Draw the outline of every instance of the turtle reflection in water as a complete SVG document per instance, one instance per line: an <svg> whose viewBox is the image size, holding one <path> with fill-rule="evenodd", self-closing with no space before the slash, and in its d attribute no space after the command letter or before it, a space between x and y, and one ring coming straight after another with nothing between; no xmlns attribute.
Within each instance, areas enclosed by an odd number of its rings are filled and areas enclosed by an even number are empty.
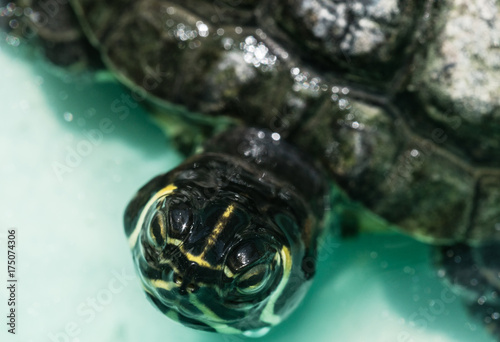
<svg viewBox="0 0 500 342"><path fill-rule="evenodd" d="M192 151L204 136L204 148L175 169L150 181L137 193L125 212L125 228L138 272L148 297L164 314L192 328L227 333L261 334L287 317L300 302L315 273L315 255L332 211L338 215L345 234L357 232L356 212L337 210L328 193L333 180L348 196L413 237L436 245L436 261L446 279L461 293L471 312L499 337L499 316L500 160L499 59L498 54L500 7L496 1L479 0L413 1L377 0L368 1L312 0L267 1L238 0L217 2L141 0L75 0L46 7L35 1L19 1L2 9L3 23L10 22L14 35L26 34L28 24L44 46L48 58L60 65L84 65L96 55L140 100L147 98L152 112L169 112L174 114L158 117L183 151Z"/></svg>

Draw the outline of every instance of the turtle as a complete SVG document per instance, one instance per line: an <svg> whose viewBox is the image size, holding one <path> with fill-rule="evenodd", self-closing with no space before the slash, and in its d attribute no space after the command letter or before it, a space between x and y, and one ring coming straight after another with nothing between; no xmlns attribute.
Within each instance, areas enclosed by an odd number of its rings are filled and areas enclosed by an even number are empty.
<svg viewBox="0 0 500 342"><path fill-rule="evenodd" d="M488 0L401 1L391 0L220 0L214 1L184 0L38 1L22 0L2 5L0 23L15 38L37 38L51 62L67 68L108 68L119 81L132 89L135 101L146 103L161 125L188 156L180 166L152 179L138 191L125 210L124 226L135 265L148 299L167 316L193 329L260 337L291 314L303 298L315 274L316 257L321 240L334 227L345 237L369 228L360 222L358 213L364 208L400 231L435 246L435 261L440 273L463 298L471 313L483 322L496 338L500 338L499 266L500 208L500 81L498 50L499 41L500 3ZM125 111L118 103L112 110Z"/></svg>

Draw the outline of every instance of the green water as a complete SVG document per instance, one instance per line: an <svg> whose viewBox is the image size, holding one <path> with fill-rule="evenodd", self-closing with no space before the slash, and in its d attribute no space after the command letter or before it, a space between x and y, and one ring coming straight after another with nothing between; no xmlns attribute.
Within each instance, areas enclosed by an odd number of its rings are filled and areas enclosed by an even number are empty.
<svg viewBox="0 0 500 342"><path fill-rule="evenodd" d="M56 77L37 62L19 52L19 48L1 44L0 49L0 93L2 120L0 127L0 291L1 341L90 341L240 341L249 339L238 337L227 337L187 329L165 318L147 302L135 274L122 228L122 213L129 199L140 186L155 175L169 170L180 162L180 156L168 146L167 138L149 121L142 108L126 105L127 110L113 111L113 104L125 105L122 98L130 93L114 82L95 84L89 80L80 82ZM343 241L327 240L320 254L316 280L305 301L291 317L258 341L379 341L412 342L491 341L489 337L477 323L469 319L459 299L451 294L437 278L431 265L429 247L400 235L371 235ZM16 335L7 333L6 247L7 229L17 228L17 320Z"/></svg>

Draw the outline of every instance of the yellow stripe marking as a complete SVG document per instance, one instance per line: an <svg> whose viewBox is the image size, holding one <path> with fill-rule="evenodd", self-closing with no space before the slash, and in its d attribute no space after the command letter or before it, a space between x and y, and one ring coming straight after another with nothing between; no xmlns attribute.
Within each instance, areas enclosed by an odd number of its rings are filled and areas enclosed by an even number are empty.
<svg viewBox="0 0 500 342"><path fill-rule="evenodd" d="M230 278L234 277L234 275L232 271L227 267L229 266L225 266L223 270L225 274L228 278Z"/></svg>
<svg viewBox="0 0 500 342"><path fill-rule="evenodd" d="M222 215L217 222L213 230L207 239L207 242L202 252L198 255L194 255L184 250L183 246L181 244L180 249L181 251L189 261L193 261L199 265L210 269L219 270L223 270L221 265L214 266L205 260L205 256L207 252L215 243L218 237L225 227L229 219L235 208L234 204L230 204Z"/></svg>
<svg viewBox="0 0 500 342"><path fill-rule="evenodd" d="M176 246L177 246L181 245L183 241L179 239L172 238L168 236L167 237L166 241L168 245L169 244Z"/></svg>
<svg viewBox="0 0 500 342"><path fill-rule="evenodd" d="M218 237L225 227L227 223L229 218L234 211L234 204L230 204L226 209L222 216L221 217L218 221L214 229L208 238L207 244L202 254L200 255L204 255L207 250L212 246L214 245Z"/></svg>
<svg viewBox="0 0 500 342"><path fill-rule="evenodd" d="M203 254L201 255L196 256L192 254L185 251L181 245L181 250L186 258L190 261L192 261L196 263L200 266L205 267L210 269L221 270L222 268L220 264L215 267L209 263L204 259L203 258Z"/></svg>
<svg viewBox="0 0 500 342"><path fill-rule="evenodd" d="M160 279L151 279L150 282L154 287L163 289L169 291L170 291L177 286L172 282L168 282Z"/></svg>
<svg viewBox="0 0 500 342"><path fill-rule="evenodd" d="M281 252L281 258L283 262L283 267L284 267L282 280L281 281L276 289L269 299L269 300L262 312L260 319L264 322L274 325L279 323L283 319L279 316L274 314L274 307L277 300L281 295L288 282L290 276L292 265L292 259L289 248L284 245Z"/></svg>
<svg viewBox="0 0 500 342"><path fill-rule="evenodd" d="M151 207L159 198L170 195L177 188L174 184L170 184L158 191L155 195L151 197L142 210L135 228L129 238L129 245L132 249L136 244L138 237L143 225L146 215Z"/></svg>
<svg viewBox="0 0 500 342"><path fill-rule="evenodd" d="M167 236L166 227L167 224L163 215L158 215L160 216L157 216L159 221L158 223L160 226L160 233L163 240L165 241L167 240ZM151 235L157 245L160 245L157 239L157 235L156 237L151 231ZM150 228L149 226L148 228Z"/></svg>

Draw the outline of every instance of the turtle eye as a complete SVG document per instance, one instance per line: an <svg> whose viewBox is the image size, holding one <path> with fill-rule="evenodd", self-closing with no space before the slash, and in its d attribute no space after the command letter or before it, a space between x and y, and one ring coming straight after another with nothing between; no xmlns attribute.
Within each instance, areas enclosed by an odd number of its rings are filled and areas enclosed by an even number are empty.
<svg viewBox="0 0 500 342"><path fill-rule="evenodd" d="M261 239L251 239L241 243L233 249L226 262L230 270L237 275L234 280L234 288L239 294L248 295L254 295L267 288L273 278L273 270L275 269L277 252L275 248ZM238 301L246 301L249 297L240 298L236 297Z"/></svg>
<svg viewBox="0 0 500 342"><path fill-rule="evenodd" d="M256 240L251 240L243 243L238 246L231 253L228 258L227 262L229 266L233 272L239 272L248 266L254 264L258 261L264 258L265 255L269 254L270 250L260 241Z"/></svg>
<svg viewBox="0 0 500 342"><path fill-rule="evenodd" d="M247 271L237 279L237 291L242 294L247 295L254 294L265 288L267 283L270 278L270 266L266 264L260 264L253 267Z"/></svg>
<svg viewBox="0 0 500 342"><path fill-rule="evenodd" d="M176 239L183 239L188 231L189 232L193 224L193 217L191 209L184 203L179 203L181 204L173 205L169 210L169 234L171 238Z"/></svg>
<svg viewBox="0 0 500 342"><path fill-rule="evenodd" d="M162 249L165 245L167 236L166 231L166 220L164 215L162 211L156 211L149 224L147 232L147 238L151 245L158 249Z"/></svg>

